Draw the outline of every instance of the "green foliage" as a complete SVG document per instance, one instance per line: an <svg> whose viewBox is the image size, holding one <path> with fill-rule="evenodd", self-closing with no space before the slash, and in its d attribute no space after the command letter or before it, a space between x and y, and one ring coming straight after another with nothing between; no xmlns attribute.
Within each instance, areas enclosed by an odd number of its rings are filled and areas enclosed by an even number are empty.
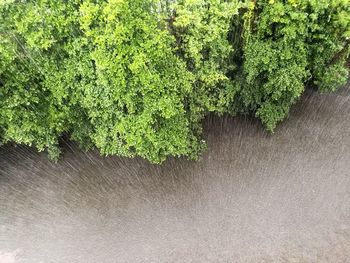
<svg viewBox="0 0 350 263"><path fill-rule="evenodd" d="M251 1L247 11L244 15L244 40L243 51L244 61L242 67L244 78L241 95L244 105L248 110L256 112L256 116L260 118L268 130L272 131L279 122L287 116L290 106L295 103L302 93L306 82L311 79L322 91L333 91L346 82L349 72L346 66L346 59L350 53L348 48L350 20L350 6L346 0L323 1L279 0Z"/></svg>
<svg viewBox="0 0 350 263"><path fill-rule="evenodd" d="M232 21L238 14L238 10L242 5L238 1L204 0L179 0L172 6L173 10L170 16L171 22L170 26L172 34L176 36L176 44L175 51L186 63L188 70L194 74L195 78L194 86L197 92L194 98L205 110L223 112L232 100L236 91L233 84L228 75L236 66L232 59L233 46L228 37Z"/></svg>
<svg viewBox="0 0 350 263"><path fill-rule="evenodd" d="M273 130L278 122L282 120L287 114L290 107L301 94L304 88L304 83L309 74L307 67L307 47L305 41L307 33L307 15L304 10L292 2L287 4L282 1L259 1L256 6L252 6L246 14L245 20L244 45L244 56L243 71L245 82L242 91L242 96L245 106L256 112L256 116L259 117L266 126L268 130Z"/></svg>
<svg viewBox="0 0 350 263"><path fill-rule="evenodd" d="M349 71L346 66L346 61L349 57L350 49L349 45L350 39L350 4L348 0L318 1L310 1L309 8L309 32L307 41L309 50L309 58L310 68L314 82L322 92L330 91L334 91L340 86L344 84L348 80Z"/></svg>
<svg viewBox="0 0 350 263"><path fill-rule="evenodd" d="M252 113L262 120L268 130L273 131L277 123L287 117L291 105L297 101L306 85L316 85L323 92L335 90L347 80L349 71L345 64L349 56L350 20L350 6L347 0L258 0L254 1L220 0L73 0L64 1L43 0L0 0L0 143L12 141L35 146L40 150L47 150L52 159L59 158L59 137L67 133L84 148L96 147L105 155L112 154L131 157L140 156L156 163L162 162L169 156L186 156L195 158L204 146L201 140L201 121L206 113Z"/></svg>

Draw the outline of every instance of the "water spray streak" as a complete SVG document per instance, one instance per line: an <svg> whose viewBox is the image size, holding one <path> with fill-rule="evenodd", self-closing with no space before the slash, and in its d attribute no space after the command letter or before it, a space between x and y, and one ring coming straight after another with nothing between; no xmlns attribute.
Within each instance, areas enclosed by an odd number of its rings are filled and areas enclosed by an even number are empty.
<svg viewBox="0 0 350 263"><path fill-rule="evenodd" d="M243 117L208 117L205 122L205 137L208 143L208 150L199 162L171 159L160 166L150 164L144 160L113 157L100 157L98 153L92 151L85 153L69 141L64 141L63 159L56 164L48 160L46 155L26 147L3 146L0 151L0 263L31 262L245 262L347 262L350 257L350 101L349 89L344 89L336 94L324 95L307 92L300 103L294 107L288 120L280 125L273 134L266 133L258 121Z"/></svg>

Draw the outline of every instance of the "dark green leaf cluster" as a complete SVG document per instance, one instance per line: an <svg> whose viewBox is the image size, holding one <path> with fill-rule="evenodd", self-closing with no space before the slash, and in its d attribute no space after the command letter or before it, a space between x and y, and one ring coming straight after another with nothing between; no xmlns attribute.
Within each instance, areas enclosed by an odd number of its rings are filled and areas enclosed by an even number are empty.
<svg viewBox="0 0 350 263"><path fill-rule="evenodd" d="M84 148L96 147L105 155L111 154L130 157L140 156L158 164L170 156L186 156L195 158L204 146L201 137L201 121L206 113L254 113L271 132L278 123L286 117L291 106L301 95L306 85L315 85L322 91L334 91L346 81L349 73L346 62L349 56L350 20L350 7L347 0L259 0L253 1L221 0L42 0L0 0L0 142L15 142L35 146L40 150L47 149L51 157L55 159L60 155L58 140L63 134L67 134Z"/></svg>
<svg viewBox="0 0 350 263"><path fill-rule="evenodd" d="M286 1L268 0L251 2L244 16L244 27L243 54L244 60L242 68L243 73L242 98L245 107L256 112L256 116L260 118L267 128L272 131L278 122L284 119L288 113L290 107L300 96L306 84L316 84L321 91L333 91L346 82L349 70L346 66L346 60L349 56L350 6L348 0L290 0Z"/></svg>

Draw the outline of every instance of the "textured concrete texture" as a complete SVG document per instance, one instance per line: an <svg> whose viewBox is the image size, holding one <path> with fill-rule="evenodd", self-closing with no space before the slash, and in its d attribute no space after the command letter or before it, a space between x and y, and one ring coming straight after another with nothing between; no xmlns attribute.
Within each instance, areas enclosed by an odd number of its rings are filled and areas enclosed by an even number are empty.
<svg viewBox="0 0 350 263"><path fill-rule="evenodd" d="M204 123L208 149L198 162L172 159L160 166L152 165L143 160L112 157L101 157L95 152L84 153L71 143L63 142L64 158L56 164L48 161L46 156L26 147L3 146L0 150L0 263L37 262L73 262L95 263L124 262L128 263L149 262L350 262L350 90L346 88L335 94L323 95L308 91L292 110L288 119L278 127L274 134L267 134L257 121L247 117L208 117Z"/></svg>

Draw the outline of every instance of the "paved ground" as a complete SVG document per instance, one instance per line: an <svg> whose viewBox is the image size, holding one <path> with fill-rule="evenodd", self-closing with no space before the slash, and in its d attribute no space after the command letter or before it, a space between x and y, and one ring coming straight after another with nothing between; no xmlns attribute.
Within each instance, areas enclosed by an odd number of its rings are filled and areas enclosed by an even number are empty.
<svg viewBox="0 0 350 263"><path fill-rule="evenodd" d="M182 262L350 262L350 89L344 89L336 94L322 95L308 93L293 109L288 120L278 127L274 135L266 134L258 122L247 118L208 118L205 123L209 149L198 163L181 160L170 160L161 166L153 166L139 159L101 158L95 152L85 153L78 151L72 144L66 143L64 159L57 164L50 163L44 154L38 154L25 147L4 147L0 149L0 263L37 262L101 263L118 262Z"/></svg>

